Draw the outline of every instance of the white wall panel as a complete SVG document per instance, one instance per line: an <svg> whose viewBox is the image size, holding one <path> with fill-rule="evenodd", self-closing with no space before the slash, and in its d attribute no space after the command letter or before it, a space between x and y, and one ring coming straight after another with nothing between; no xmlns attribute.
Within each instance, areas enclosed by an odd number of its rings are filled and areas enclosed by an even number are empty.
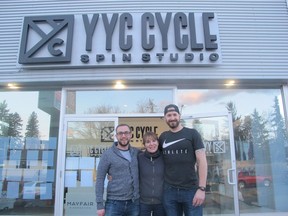
<svg viewBox="0 0 288 216"><path fill-rule="evenodd" d="M0 83L15 81L19 82L54 81L75 81L112 80L118 78L134 80L141 79L148 79L171 80L182 79L186 80L193 79L223 79L236 78L244 80L262 79L266 80L273 79L285 83L288 79L288 17L286 0L219 0L195 1L191 0L175 1L154 1L150 0L140 1L80 0L76 1L66 0L59 1L49 0L0 0ZM19 70L16 66L18 54L18 48L21 34L22 20L23 16L38 15L71 14L89 14L103 12L109 13L118 12L142 13L147 11L154 12L213 12L217 14L218 20L222 53L222 62L219 66L211 67L178 67L120 68L102 68L86 69L60 70Z"/></svg>

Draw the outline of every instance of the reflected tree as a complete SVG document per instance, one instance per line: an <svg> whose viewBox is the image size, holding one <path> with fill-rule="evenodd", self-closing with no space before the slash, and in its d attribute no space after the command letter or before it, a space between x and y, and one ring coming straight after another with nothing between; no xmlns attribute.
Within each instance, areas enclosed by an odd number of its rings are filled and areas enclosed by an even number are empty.
<svg viewBox="0 0 288 216"><path fill-rule="evenodd" d="M248 143L248 160L253 160L254 158L254 151L252 139L252 132L251 134L252 128L252 121L251 116L245 116L243 121L242 124L242 130L243 140L246 140Z"/></svg>
<svg viewBox="0 0 288 216"><path fill-rule="evenodd" d="M202 125L202 122L198 119L194 119L192 125L193 125L193 129L194 127L199 133L204 140L205 138L204 133Z"/></svg>
<svg viewBox="0 0 288 216"><path fill-rule="evenodd" d="M28 123L27 123L25 136L28 137L39 137L39 122L38 118L37 113L33 111L29 117L28 119Z"/></svg>
<svg viewBox="0 0 288 216"><path fill-rule="evenodd" d="M287 160L288 157L287 152L287 128L285 127L285 123L280 111L279 102L277 96L274 99L274 112L271 120L274 133L274 139L271 140L270 145L270 152L271 152L270 156L272 161L271 165L273 180L273 185L275 201L275 209L283 211L287 211L287 200L283 199L288 193L287 176L288 178Z"/></svg>
<svg viewBox="0 0 288 216"><path fill-rule="evenodd" d="M22 120L20 116L17 112L13 113L10 113L8 119L9 124L8 133L7 135L13 137L22 137L21 133L23 124L22 125Z"/></svg>
<svg viewBox="0 0 288 216"><path fill-rule="evenodd" d="M118 107L106 105L100 105L100 106L89 108L87 112L84 113L89 114L103 114L116 113L120 113L120 108Z"/></svg>
<svg viewBox="0 0 288 216"><path fill-rule="evenodd" d="M14 137L22 137L21 133L22 127L22 120L20 116L17 112L13 113L9 113L8 105L6 102L6 100L5 100L1 103L0 104L0 135L2 136L9 137L7 136Z"/></svg>
<svg viewBox="0 0 288 216"><path fill-rule="evenodd" d="M8 105L5 99L1 104L0 102L0 120L5 122L6 121L8 120L9 116L9 112Z"/></svg>
<svg viewBox="0 0 288 216"><path fill-rule="evenodd" d="M233 128L234 135L235 149L236 159L239 160L241 159L241 146L243 142L242 141L244 140L243 129L241 126L241 116L237 116L237 112L236 105L231 101L226 104L226 109L232 114Z"/></svg>
<svg viewBox="0 0 288 216"><path fill-rule="evenodd" d="M288 159L287 151L285 146L288 146L287 141L287 130L285 126L284 118L282 116L280 111L279 102L277 97L275 97L274 102L274 107L273 105L274 110L271 121L273 129L274 134L274 138L270 140L270 146L271 158L274 162L272 165L273 175L278 177L273 181L279 185L283 185L287 181L287 177L284 176L288 174L287 165L287 157ZM283 188L279 188L280 192L284 189ZM286 190L287 192L288 188L286 185Z"/></svg>
<svg viewBox="0 0 288 216"><path fill-rule="evenodd" d="M8 136L9 120L9 111L8 106L6 102L6 100L5 100L1 103L0 104L0 135L3 136Z"/></svg>
<svg viewBox="0 0 288 216"><path fill-rule="evenodd" d="M144 113L154 113L158 112L158 110L157 106L154 102L153 99L149 98L148 100L140 102L137 105L137 111L135 112Z"/></svg>
<svg viewBox="0 0 288 216"><path fill-rule="evenodd" d="M275 141L276 139L278 143L279 142L283 144L286 143L287 143L287 128L286 130L284 119L281 114L279 105L279 101L277 97L275 97L274 100L274 104L273 109L274 107L274 113L272 114L272 118L271 120L274 133L275 137Z"/></svg>
<svg viewBox="0 0 288 216"><path fill-rule="evenodd" d="M265 155L269 155L268 148L268 138L269 136L267 128L266 130L266 125L267 123L261 116L256 109L255 109L252 115L251 129L252 143L253 144L255 160L258 162L256 163L267 163L266 158L265 160Z"/></svg>
<svg viewBox="0 0 288 216"><path fill-rule="evenodd" d="M109 122L104 122L98 123L86 121L87 122L80 122L76 123L77 127L73 129L75 132L76 130L79 137L76 138L80 138L88 140L94 140L97 138L102 137L100 138L104 140L106 139L103 134L102 135L104 129L105 130L104 132L110 137L106 138L109 140L113 140L114 128L115 127L111 127L111 123ZM115 106L103 105L101 105L96 107L90 108L88 110L85 114L102 114L121 113L120 108Z"/></svg>

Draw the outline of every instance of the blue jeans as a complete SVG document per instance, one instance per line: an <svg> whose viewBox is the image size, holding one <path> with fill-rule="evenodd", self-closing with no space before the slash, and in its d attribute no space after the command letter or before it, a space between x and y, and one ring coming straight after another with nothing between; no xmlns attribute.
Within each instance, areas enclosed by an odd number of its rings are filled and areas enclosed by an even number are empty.
<svg viewBox="0 0 288 216"><path fill-rule="evenodd" d="M135 200L136 201L128 200L123 201L119 200L110 200L108 199L105 203L105 216L139 216L139 199Z"/></svg>
<svg viewBox="0 0 288 216"><path fill-rule="evenodd" d="M151 212L152 212L152 216L165 216L165 212L162 204L146 204L140 203L140 216L151 216Z"/></svg>
<svg viewBox="0 0 288 216"><path fill-rule="evenodd" d="M172 187L171 185L165 184L164 187L164 197L163 204L166 211L167 216L183 216L183 212L185 216L202 216L203 214L203 206L199 206L195 207L192 205L192 201L197 189L183 189Z"/></svg>

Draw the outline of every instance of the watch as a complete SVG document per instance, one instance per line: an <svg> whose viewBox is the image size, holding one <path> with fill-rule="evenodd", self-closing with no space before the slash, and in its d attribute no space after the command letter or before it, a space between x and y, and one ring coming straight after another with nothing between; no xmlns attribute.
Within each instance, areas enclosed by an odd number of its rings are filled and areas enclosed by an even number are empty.
<svg viewBox="0 0 288 216"><path fill-rule="evenodd" d="M198 186L198 190L199 189L202 191L206 191L206 188L203 186Z"/></svg>

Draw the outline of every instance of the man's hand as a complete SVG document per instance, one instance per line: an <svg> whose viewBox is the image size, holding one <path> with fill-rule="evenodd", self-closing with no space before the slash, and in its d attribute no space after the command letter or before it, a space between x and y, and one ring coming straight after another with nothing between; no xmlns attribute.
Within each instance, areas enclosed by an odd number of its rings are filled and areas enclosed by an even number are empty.
<svg viewBox="0 0 288 216"><path fill-rule="evenodd" d="M192 202L192 205L196 207L202 205L204 203L205 197L205 191L199 190L199 188L196 192Z"/></svg>
<svg viewBox="0 0 288 216"><path fill-rule="evenodd" d="M105 216L105 209L99 209L101 210L97 210L97 215L100 216Z"/></svg>

